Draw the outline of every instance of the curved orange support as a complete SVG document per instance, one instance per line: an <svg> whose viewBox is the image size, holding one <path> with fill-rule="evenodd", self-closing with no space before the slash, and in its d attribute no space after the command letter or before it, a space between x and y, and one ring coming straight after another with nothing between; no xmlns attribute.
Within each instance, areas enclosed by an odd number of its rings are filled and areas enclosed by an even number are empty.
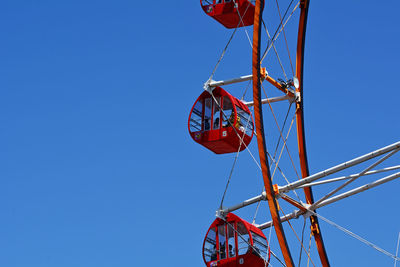
<svg viewBox="0 0 400 267"><path fill-rule="evenodd" d="M257 136L257 140L261 166L264 183L270 212L279 243L286 265L290 267L294 266L293 262L281 222L278 209L278 205L271 180L270 172L266 150L263 122L261 98L261 84L262 76L260 72L260 43L261 27L260 27L262 16L262 8L264 5L264 0L256 0L255 14L254 18L253 39L252 71L253 75L253 95L254 107L255 121Z"/></svg>
<svg viewBox="0 0 400 267"><path fill-rule="evenodd" d="M296 116L297 134L302 178L309 176L309 172L306 149L304 129L303 106L303 76L304 54L305 38L309 1L310 0L301 0L300 5L301 10L298 34L296 61L296 76L299 81L299 86L297 90L301 97L299 102L296 103ZM322 266L326 267L330 266L326 251L319 226L317 216L310 216L311 225L311 229L315 239ZM311 205L314 201L311 187L305 187L304 190L307 203Z"/></svg>

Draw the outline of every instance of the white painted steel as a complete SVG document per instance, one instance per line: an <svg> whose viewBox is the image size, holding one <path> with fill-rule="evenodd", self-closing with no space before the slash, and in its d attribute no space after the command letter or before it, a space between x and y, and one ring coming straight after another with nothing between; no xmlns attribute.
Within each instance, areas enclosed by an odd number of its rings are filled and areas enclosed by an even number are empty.
<svg viewBox="0 0 400 267"><path fill-rule="evenodd" d="M355 177L359 175L360 174L350 174L352 175L338 177L321 181L310 183L297 187L299 188L310 187L323 184L330 183L338 181L350 179ZM396 165L398 166L394 166L378 170L375 170L367 172L362 176L364 176L376 174L389 171L400 169L400 165Z"/></svg>
<svg viewBox="0 0 400 267"><path fill-rule="evenodd" d="M299 210L295 210L295 211L287 215L280 217L281 222L284 222L289 220L298 217L304 213ZM254 225L257 227L262 230L273 226L273 221L271 221L258 225Z"/></svg>
<svg viewBox="0 0 400 267"><path fill-rule="evenodd" d="M393 180L400 177L400 172L393 174L380 179L373 182L356 188L331 198L325 200L318 204L318 205L314 207L305 205L305 208L312 210L314 210L333 203L348 197L375 187L382 184ZM296 218L306 213L305 211L296 210L291 213L285 216L282 216L281 219L282 222L295 218ZM274 222L270 221L263 224L257 225L255 226L262 230L270 227L274 224L272 223Z"/></svg>
<svg viewBox="0 0 400 267"><path fill-rule="evenodd" d="M291 190L309 186L311 185L310 181L311 182L329 175L342 170L353 166L368 160L386 153L393 150L398 150L400 147L400 142L396 142L396 143L370 153L352 160L336 166L329 169L307 177L303 179L279 188L279 193L285 193ZM226 213L242 208L255 203L261 200L265 200L265 191L262 194L254 197L234 206L221 210L221 212ZM371 174L395 169L400 168L400 166L393 166L395 167L388 168L381 170L375 171L371 171L370 175ZM360 173L352 176L354 177L349 177L349 179L360 176ZM342 179L348 179L346 178L339 178ZM366 175L370 173L365 173ZM322 183L326 181L322 181Z"/></svg>
<svg viewBox="0 0 400 267"><path fill-rule="evenodd" d="M293 101L294 99L294 97L291 97L287 95L284 96L276 97L275 97L264 99L261 100L261 103L264 104L277 102L287 100ZM243 101L244 104L250 107L255 105L253 101L245 102Z"/></svg>
<svg viewBox="0 0 400 267"><path fill-rule="evenodd" d="M327 199L331 196L335 194L343 188L356 180L361 176L390 157L396 153L400 150L400 148L399 148L397 149L396 149L387 154L383 157L365 169L353 178L347 181L340 186L335 189L327 194L317 201L312 204L310 208L316 207L317 205Z"/></svg>
<svg viewBox="0 0 400 267"><path fill-rule="evenodd" d="M400 169L400 165L386 168L379 170L369 171L369 170L400 150L400 141L393 144L377 150L341 164L335 166L326 170L307 177L303 179L279 188L279 193L283 194L291 190L324 183L333 182L341 180L352 179L347 182L352 181L361 176L366 175L370 175L393 170ZM371 183L351 190L337 196L326 199L322 199L312 205L303 204L306 209L314 210L347 197L374 187L400 177L400 172L386 177ZM360 173L347 176L330 179L321 182L311 183L316 180L361 163L387 153L391 152ZM266 199L266 194L264 191L263 193L231 207L217 211L217 214L226 214ZM305 214L304 211L296 210L289 214L280 218L282 222L292 219ZM260 225L256 225L259 229L264 229L272 226L272 221ZM332 192L326 196L329 197ZM347 185L348 183L343 184Z"/></svg>
<svg viewBox="0 0 400 267"><path fill-rule="evenodd" d="M289 184L281 187L279 187L279 192L285 193L292 190L296 189L300 186L314 181L327 176L345 169L356 165L381 155L385 154L389 152L400 148L400 141L385 147L351 160L335 166L326 170L317 173L309 176L305 178Z"/></svg>
<svg viewBox="0 0 400 267"><path fill-rule="evenodd" d="M206 83L205 85L207 86L207 85L212 88L218 87L219 86L232 84L247 81L252 80L252 76L254 75L247 75L243 76L238 77L240 78L235 78L230 80L212 81Z"/></svg>
<svg viewBox="0 0 400 267"><path fill-rule="evenodd" d="M258 202L264 200L266 200L266 194L264 191L262 194L244 201L244 202L241 203L225 209L221 210L220 213L225 214L250 205Z"/></svg>
<svg viewBox="0 0 400 267"><path fill-rule="evenodd" d="M243 202L228 208L221 210L220 213L225 214L253 204L259 202L257 201L261 201L266 200L266 195L265 190L262 194L249 199ZM301 186L299 188L316 185L317 184L321 184L325 183L338 181L352 178L353 177L360 175L358 174L353 174L348 176L335 178L319 182L312 183ZM383 168L385 169L371 171L364 174L365 175L370 175L398 169L400 169L400 166L392 166L394 167ZM316 206L320 208L320 205ZM290 219L293 218L291 215Z"/></svg>
<svg viewBox="0 0 400 267"><path fill-rule="evenodd" d="M316 208L319 208L338 201L339 200L346 198L353 195L364 191L375 187L382 184L393 180L400 177L400 172L398 172L388 176L370 183L353 189L341 194L334 197L332 197L323 201L316 206Z"/></svg>

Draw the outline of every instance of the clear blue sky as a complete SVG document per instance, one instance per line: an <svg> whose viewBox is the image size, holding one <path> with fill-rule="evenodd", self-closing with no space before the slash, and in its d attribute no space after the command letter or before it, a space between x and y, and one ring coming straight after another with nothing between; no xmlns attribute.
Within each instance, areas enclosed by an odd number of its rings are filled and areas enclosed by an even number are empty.
<svg viewBox="0 0 400 267"><path fill-rule="evenodd" d="M0 267L19 267L188 266L203 266L201 251L202 242L221 198L234 155L216 156L192 141L187 130L187 120L190 109L210 74L231 32L204 14L198 1L26 1L4 1L0 5L0 234ZM340 1L311 1L306 44L305 73L305 109L307 142L311 172L316 172L399 140L399 40L398 1ZM321 214L348 228L393 253L400 228L398 210L400 181L394 181L379 188L320 210ZM332 266L393 266L393 261L326 224L321 225ZM233 204L252 196L262 188L246 181L246 174L256 171L253 163L243 162L229 192L229 201ZM234 63L215 78L249 74L251 61L250 57L237 62L246 72L237 74ZM251 181L262 179L253 175ZM273 251L280 250L275 242Z"/></svg>

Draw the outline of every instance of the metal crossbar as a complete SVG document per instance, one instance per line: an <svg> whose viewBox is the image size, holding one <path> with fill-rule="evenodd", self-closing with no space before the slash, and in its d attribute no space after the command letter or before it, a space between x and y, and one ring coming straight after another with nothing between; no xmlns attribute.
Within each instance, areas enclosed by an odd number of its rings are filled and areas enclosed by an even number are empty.
<svg viewBox="0 0 400 267"><path fill-rule="evenodd" d="M385 168L378 170L370 170L391 156L400 151L400 141L393 144L364 155L354 159L335 166L328 169L309 176L303 179L278 188L279 192L278 197L282 196L286 193L295 189L344 180L348 180L345 184L340 186L335 190L319 200L312 205L308 205L301 203L305 208L301 210L297 210L280 218L283 222L297 217L306 213L305 210L315 210L319 208L364 191L370 189L387 182L391 181L400 177L400 172L389 175L385 177L335 196L332 195L356 179L362 176L376 174L400 169L400 165ZM382 155L386 155L385 156L359 173L317 182L314 181L343 170L357 165ZM256 203L266 200L266 193L264 192L257 196L253 197L233 206L217 211L217 214L225 214ZM272 221L261 225L257 225L261 230L272 226Z"/></svg>

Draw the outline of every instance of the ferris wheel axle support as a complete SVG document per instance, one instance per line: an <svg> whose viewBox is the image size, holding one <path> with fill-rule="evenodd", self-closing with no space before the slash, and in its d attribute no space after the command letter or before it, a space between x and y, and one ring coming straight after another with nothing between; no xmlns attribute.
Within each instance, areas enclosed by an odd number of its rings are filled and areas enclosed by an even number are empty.
<svg viewBox="0 0 400 267"><path fill-rule="evenodd" d="M314 207L309 206L305 205L305 209L309 209L313 211L320 208L338 201L356 194L373 188L377 186L391 181L395 179L400 178L400 172L398 172L375 181L356 188L348 191L339 195L332 197L323 201L319 203ZM281 217L281 221L283 222L287 221L291 219L297 218L301 215L306 214L306 211L296 210L291 213ZM257 225L258 228L262 230L271 227L273 224L272 220L263 224Z"/></svg>

